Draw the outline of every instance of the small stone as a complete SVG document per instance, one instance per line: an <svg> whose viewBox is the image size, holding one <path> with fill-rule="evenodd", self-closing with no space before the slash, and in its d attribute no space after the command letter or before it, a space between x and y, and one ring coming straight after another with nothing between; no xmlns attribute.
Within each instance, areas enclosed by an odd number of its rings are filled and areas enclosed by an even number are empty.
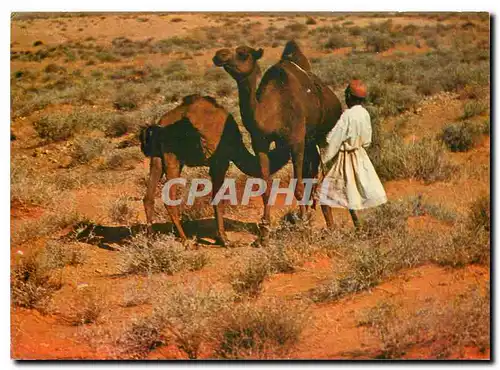
<svg viewBox="0 0 500 370"><path fill-rule="evenodd" d="M86 283L79 283L81 284L77 284L77 289L84 289L88 287L88 284Z"/></svg>
<svg viewBox="0 0 500 370"><path fill-rule="evenodd" d="M16 253L20 255L24 255L24 252L22 250L18 250Z"/></svg>

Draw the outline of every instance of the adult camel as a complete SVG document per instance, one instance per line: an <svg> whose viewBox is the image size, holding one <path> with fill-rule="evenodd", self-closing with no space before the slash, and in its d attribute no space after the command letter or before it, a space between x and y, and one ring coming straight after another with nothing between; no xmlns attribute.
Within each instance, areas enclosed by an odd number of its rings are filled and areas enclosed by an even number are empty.
<svg viewBox="0 0 500 370"><path fill-rule="evenodd" d="M268 183L267 190L263 195L264 213L261 224L260 244L266 245L269 237L270 209L269 203L271 169L269 155L270 144L274 141L277 148L288 148L291 154L296 181L295 196L298 201L304 197L304 187L303 178L313 178L317 176L320 158L316 146L334 126L342 114L341 104L336 95L311 72L311 66L295 41L290 41L286 45L280 61L267 70L257 89L257 79L260 74L258 60L263 56L263 50L244 46L237 47L234 51L227 49L218 50L213 58L214 64L224 69L237 82L240 112L244 126L250 133L254 152L258 156L262 178ZM328 227L332 227L333 221L331 209L326 206L321 206ZM305 216L306 208L301 204L300 209L301 218Z"/></svg>
<svg viewBox="0 0 500 370"><path fill-rule="evenodd" d="M241 133L233 117L210 96L191 95L185 97L180 105L163 115L159 120L157 124L143 128L140 133L141 150L146 156L151 157L149 178L144 203L148 232L151 233L154 213L154 202L155 190L164 172L167 180L180 177L183 166L209 166L209 172L212 182L212 198L222 185L231 160L243 173L253 177L258 177L260 173L258 160L245 147ZM217 226L217 242L224 246L228 246L228 240L224 231L223 214L220 206L214 204L214 210ZM166 209L182 240L186 242L187 238L180 221L178 207L166 204ZM275 150L271 154L271 172L275 172L284 166L288 160L288 152ZM177 188L175 184L169 190L170 199L174 199Z"/></svg>

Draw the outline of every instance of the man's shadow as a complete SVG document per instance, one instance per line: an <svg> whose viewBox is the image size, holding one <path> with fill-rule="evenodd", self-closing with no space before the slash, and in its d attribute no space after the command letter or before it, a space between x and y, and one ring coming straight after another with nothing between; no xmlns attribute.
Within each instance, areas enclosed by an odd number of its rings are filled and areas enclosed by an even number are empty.
<svg viewBox="0 0 500 370"><path fill-rule="evenodd" d="M108 226L95 224L95 223L84 222L76 225L72 232L67 236L72 236L78 241L96 245L101 248L109 250L117 250L110 245L113 244L121 245L128 239L138 234L146 232L146 224L136 224L129 226ZM182 225L188 238L197 237L199 242L205 244L214 244L201 239L208 238L215 239L216 233L216 224L215 219L207 219L183 221ZM249 222L245 222L229 219L224 219L225 231L245 231L257 235L259 231L257 223ZM156 223L152 225L153 231L160 234L171 234L178 235L173 223L169 222L165 223Z"/></svg>

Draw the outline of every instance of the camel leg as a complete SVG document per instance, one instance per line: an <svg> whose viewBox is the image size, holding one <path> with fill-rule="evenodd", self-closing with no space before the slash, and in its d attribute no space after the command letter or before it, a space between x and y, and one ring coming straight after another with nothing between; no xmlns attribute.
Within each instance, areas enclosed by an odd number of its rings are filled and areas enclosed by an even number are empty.
<svg viewBox="0 0 500 370"><path fill-rule="evenodd" d="M292 158L294 173L294 178L298 180L295 188L295 196L298 201L302 200L304 193L303 172L304 158L305 146L304 142L293 145L291 150ZM304 205L299 205L300 213L300 218L305 221L306 213L306 209Z"/></svg>
<svg viewBox="0 0 500 370"><path fill-rule="evenodd" d="M229 166L229 161L217 161L211 164L209 172L211 178L212 184L212 201L215 196L221 187L224 181L227 170ZM224 208L224 204L213 205L217 228L217 237L216 241L224 247L228 247L229 243L225 232L223 214Z"/></svg>
<svg viewBox="0 0 500 370"><path fill-rule="evenodd" d="M150 170L146 193L143 202L145 210L147 222L147 232L149 236L153 233L152 226L154 215L154 211L155 195L156 187L162 175L162 162L161 158L157 157L151 157L150 160Z"/></svg>
<svg viewBox="0 0 500 370"><path fill-rule="evenodd" d="M317 178L320 168L320 157L317 149L315 145L309 145L306 149L306 157L304 161L304 171L307 169L309 171L308 173L304 172L304 176L306 178ZM325 205L321 205L321 209L327 226L329 228L333 227L333 215L331 207Z"/></svg>
<svg viewBox="0 0 500 370"><path fill-rule="evenodd" d="M181 164L176 155L172 153L165 153L163 157L163 161L164 171L165 172L167 181L171 179L180 177L181 169ZM187 238L180 221L178 206L172 206L164 205L170 217L178 232L180 237L184 242ZM176 183L170 187L169 192L170 199L175 199L177 186Z"/></svg>

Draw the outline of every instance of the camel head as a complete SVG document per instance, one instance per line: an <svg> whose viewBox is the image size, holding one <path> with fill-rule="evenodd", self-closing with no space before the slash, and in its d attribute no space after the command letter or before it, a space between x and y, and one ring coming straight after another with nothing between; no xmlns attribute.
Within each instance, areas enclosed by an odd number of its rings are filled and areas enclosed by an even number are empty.
<svg viewBox="0 0 500 370"><path fill-rule="evenodd" d="M214 64L219 67L223 67L236 81L241 81L250 75L255 72L260 73L260 69L257 62L263 56L263 49L259 49L257 50L247 46L240 46L233 51L229 49L224 49L218 50L213 58Z"/></svg>
<svg viewBox="0 0 500 370"><path fill-rule="evenodd" d="M141 150L145 156L150 157L160 157L162 156L161 152L159 148L159 136L161 128L155 124L150 126L144 127L140 130L139 135L141 146Z"/></svg>

